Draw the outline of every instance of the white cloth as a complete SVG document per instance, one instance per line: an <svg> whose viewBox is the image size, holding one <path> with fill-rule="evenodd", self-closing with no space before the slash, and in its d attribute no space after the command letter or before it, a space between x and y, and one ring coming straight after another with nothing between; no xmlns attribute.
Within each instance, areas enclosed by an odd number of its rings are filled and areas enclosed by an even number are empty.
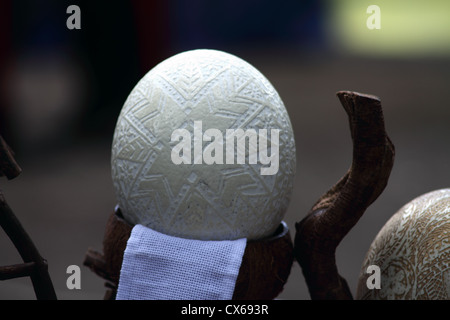
<svg viewBox="0 0 450 320"><path fill-rule="evenodd" d="M147 227L137 224L133 228L125 250L116 298L118 300L228 300L232 298L236 281L247 242L245 238L231 241L207 241L187 239L170 236L157 232Z"/></svg>

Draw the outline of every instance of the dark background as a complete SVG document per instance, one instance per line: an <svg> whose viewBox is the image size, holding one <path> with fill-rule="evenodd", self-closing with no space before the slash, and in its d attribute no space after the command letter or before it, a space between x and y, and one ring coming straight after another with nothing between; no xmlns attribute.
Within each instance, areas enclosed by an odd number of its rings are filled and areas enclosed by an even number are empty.
<svg viewBox="0 0 450 320"><path fill-rule="evenodd" d="M177 0L163 1L73 1L1 1L0 7L0 133L14 150L24 172L12 181L0 180L0 187L10 205L49 264L49 269L59 299L103 299L104 281L82 265L87 247L101 250L105 224L116 203L110 175L110 150L115 123L125 99L138 80L157 63L181 51L199 48L219 49L240 56L261 71L277 89L290 115L296 138L298 166L293 198L285 219L294 235L294 222L302 219L314 202L345 173L350 165L352 148L347 118L335 95L337 90L353 90L377 95L382 99L387 131L396 147L396 159L388 186L338 248L337 259L339 270L355 293L360 266L371 242L389 217L410 200L426 192L450 186L450 62L448 53L415 55L410 49L395 55L367 55L347 47L344 40L352 35L338 35L330 22L335 6L333 1L236 1ZM0 282L0 299L35 299L30 280L26 278ZM299 265L295 262L287 285L279 299L310 299ZM20 263L20 257L5 234L0 231L0 265ZM68 290L66 268L73 263L81 267L82 290ZM81 30L68 30L66 9L71 3L81 7ZM371 32L390 32L382 28ZM367 15L363 6L363 22Z"/></svg>

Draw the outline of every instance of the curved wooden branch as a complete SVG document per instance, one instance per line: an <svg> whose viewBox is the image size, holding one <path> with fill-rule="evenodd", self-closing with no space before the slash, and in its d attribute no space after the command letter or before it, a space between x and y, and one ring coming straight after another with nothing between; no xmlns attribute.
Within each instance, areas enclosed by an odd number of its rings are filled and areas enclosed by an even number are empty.
<svg viewBox="0 0 450 320"><path fill-rule="evenodd" d="M335 257L336 248L345 236L358 221L365 211L378 197L383 191L387 184L393 164L395 152L394 147L385 131L384 121L380 99L375 96L347 91L339 91L337 95L348 116L353 144L353 156L351 168L343 178L317 201L304 219L296 224L296 233L294 247L294 254L302 268L309 290L312 299L352 299L352 294L345 280L338 273Z"/></svg>
<svg viewBox="0 0 450 320"><path fill-rule="evenodd" d="M0 192L0 225L11 240L25 263L21 264L0 268L0 280L5 280L18 277L30 276L37 299L55 300L56 296L52 282L48 272L48 265L46 260L42 258L32 240L19 221L7 203L1 191ZM21 170L14 158L11 150L0 136L0 176L5 175L8 179L12 179L20 174Z"/></svg>
<svg viewBox="0 0 450 320"><path fill-rule="evenodd" d="M6 176L9 180L14 178L18 176L22 171L20 167L17 163L14 158L14 153L6 143L0 135L0 176Z"/></svg>

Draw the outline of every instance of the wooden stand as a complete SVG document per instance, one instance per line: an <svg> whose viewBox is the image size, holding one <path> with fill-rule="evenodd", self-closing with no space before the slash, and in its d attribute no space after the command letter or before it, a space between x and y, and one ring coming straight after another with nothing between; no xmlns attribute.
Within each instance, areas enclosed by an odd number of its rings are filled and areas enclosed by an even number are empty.
<svg viewBox="0 0 450 320"><path fill-rule="evenodd" d="M282 291L290 273L293 262L293 243L286 223L282 222L273 236L260 240L247 242L233 297L236 300L253 300L262 299L266 300L273 299ZM107 223L103 243L103 255L89 247L83 264L87 266L95 273L107 281L105 285L108 289L104 297L107 301L115 299L124 252L133 227L123 219L120 209L116 207L115 211L110 217Z"/></svg>

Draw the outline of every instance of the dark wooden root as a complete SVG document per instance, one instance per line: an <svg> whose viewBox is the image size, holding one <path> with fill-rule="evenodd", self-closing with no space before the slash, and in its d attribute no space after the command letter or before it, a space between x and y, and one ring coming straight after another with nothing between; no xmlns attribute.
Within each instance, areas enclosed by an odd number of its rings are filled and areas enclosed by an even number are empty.
<svg viewBox="0 0 450 320"><path fill-rule="evenodd" d="M316 202L306 217L296 224L296 232L294 244L294 254L302 269L312 299L352 299L352 294L344 278L338 274L335 256L336 249L341 241L358 221L365 211L379 196L383 191L387 184L394 161L395 152L394 147L386 133L380 99L375 96L347 91L341 91L337 94L348 116L353 144L353 158L351 168L337 183Z"/></svg>

